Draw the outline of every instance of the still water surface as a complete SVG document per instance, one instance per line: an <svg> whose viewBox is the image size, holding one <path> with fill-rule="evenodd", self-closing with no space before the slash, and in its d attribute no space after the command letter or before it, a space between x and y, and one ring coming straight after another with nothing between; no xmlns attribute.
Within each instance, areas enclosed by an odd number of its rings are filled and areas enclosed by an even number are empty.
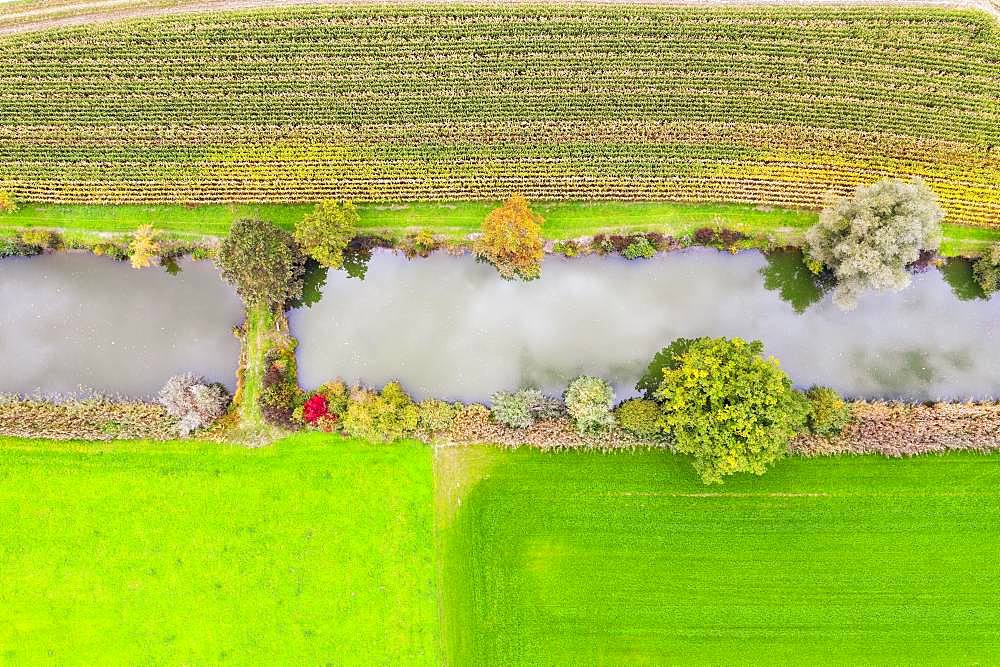
<svg viewBox="0 0 1000 667"><path fill-rule="evenodd" d="M125 263L81 253L57 253L33 258L11 258L0 261L0 349L3 353L3 366L0 370L0 392L66 394L89 390L138 397L154 394L171 375L191 371L233 388L240 349L231 329L243 319L241 303L234 291L222 281L212 262L179 261L180 272L172 276L161 266L137 271Z"/></svg>
<svg viewBox="0 0 1000 667"><path fill-rule="evenodd" d="M708 249L693 249L631 262L612 257L547 258L541 279L527 283L501 281L493 268L466 258L439 254L413 261L385 252L375 253L363 281L330 271L319 302L290 312L292 333L297 336L301 385L311 389L335 377L377 385L398 378L414 396L485 401L493 391L530 385L558 394L572 377L586 373L613 380L620 398L633 394L632 387L653 354L676 337L735 336L761 340L799 387L826 384L849 396L919 400L1000 397L1000 299L957 298L944 273L933 269L915 276L910 287L901 292L866 295L854 312L843 312L815 287L796 256L745 252L733 255Z"/></svg>

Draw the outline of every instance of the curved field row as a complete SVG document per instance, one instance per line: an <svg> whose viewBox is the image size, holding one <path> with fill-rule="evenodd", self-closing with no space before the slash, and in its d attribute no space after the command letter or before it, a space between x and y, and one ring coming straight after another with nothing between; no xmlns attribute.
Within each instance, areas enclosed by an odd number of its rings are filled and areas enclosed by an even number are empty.
<svg viewBox="0 0 1000 667"><path fill-rule="evenodd" d="M331 7L180 16L0 37L5 76L0 83L0 186L29 201L76 203L306 201L332 196L374 201L496 199L518 190L535 199L726 201L816 209L826 196L884 176L923 176L938 193L954 222L984 226L1000 225L1000 25L978 12L931 9L831 8L694 9L627 5L580 7Z"/></svg>

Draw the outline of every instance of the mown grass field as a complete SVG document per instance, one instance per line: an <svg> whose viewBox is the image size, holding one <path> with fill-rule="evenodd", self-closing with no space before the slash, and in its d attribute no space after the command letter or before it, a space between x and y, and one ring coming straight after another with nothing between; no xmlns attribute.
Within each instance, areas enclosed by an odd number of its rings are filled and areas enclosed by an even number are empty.
<svg viewBox="0 0 1000 667"><path fill-rule="evenodd" d="M664 202L539 202L532 206L544 216L543 234L549 239L564 239L597 234L655 231L676 236L689 235L702 226L723 226L752 235L770 236L780 243L801 244L804 231L818 220L816 212L735 204L691 204ZM14 213L0 214L0 233L37 227L59 229L71 235L86 235L133 232L139 225L150 224L179 238L195 238L226 235L233 221L243 218L262 218L290 230L313 206L292 204L243 204L194 206L172 205L121 205L117 206L24 204ZM484 218L499 202L471 202L417 202L389 204L359 204L360 228L365 233L399 237L425 229L456 241L478 232ZM942 253L946 255L978 254L1000 238L1000 228L995 229L945 224Z"/></svg>
<svg viewBox="0 0 1000 667"><path fill-rule="evenodd" d="M431 449L413 442L389 447L300 435L267 448L253 449L187 442L165 443L68 444L0 439L0 664L329 664L388 665L437 664L437 620L432 541Z"/></svg>
<svg viewBox="0 0 1000 667"><path fill-rule="evenodd" d="M447 6L336 6L183 14L0 36L0 186L23 201L88 203L299 202L341 197L361 201L492 200L520 191L533 200L721 201L816 210L830 190L842 193L878 178L921 176L936 190L956 223L995 227L1000 208L1000 108L1000 28L985 12L921 7L718 7L523 5L486 4Z"/></svg>
<svg viewBox="0 0 1000 667"><path fill-rule="evenodd" d="M993 664L1000 656L1000 458L975 455L928 456L898 461L871 457L786 460L764 477L735 479L722 487L704 487L684 460L665 453L618 454L513 452L481 448L438 455L438 498L446 649L450 664Z"/></svg>
<svg viewBox="0 0 1000 667"><path fill-rule="evenodd" d="M764 477L734 479L722 487L704 487L683 459L662 452L629 454L558 453L478 447L437 449L414 443L380 446L312 434L257 450L184 441L99 444L0 439L0 661L10 664L206 664L478 664L907 663L990 664L1000 659L1000 562L1000 457L961 454L894 461L871 457L786 460Z"/></svg>

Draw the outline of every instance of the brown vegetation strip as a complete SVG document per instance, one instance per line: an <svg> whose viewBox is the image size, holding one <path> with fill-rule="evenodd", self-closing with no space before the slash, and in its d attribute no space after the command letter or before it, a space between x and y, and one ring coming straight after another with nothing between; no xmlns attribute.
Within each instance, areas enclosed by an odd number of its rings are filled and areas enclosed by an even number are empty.
<svg viewBox="0 0 1000 667"><path fill-rule="evenodd" d="M921 454L961 450L984 452L1000 451L1000 403L940 403L929 405L916 405L876 402L859 402L852 405L855 419L839 437L829 440L812 436L801 436L792 443L791 453L807 456L846 454L878 454L891 457L903 457Z"/></svg>
<svg viewBox="0 0 1000 667"><path fill-rule="evenodd" d="M161 440L176 437L176 420L168 416L164 408L158 404L141 402L130 402L122 403L100 398L92 398L55 403L45 400L12 400L0 396L0 436L7 436L61 440L75 439L84 440L146 439Z"/></svg>

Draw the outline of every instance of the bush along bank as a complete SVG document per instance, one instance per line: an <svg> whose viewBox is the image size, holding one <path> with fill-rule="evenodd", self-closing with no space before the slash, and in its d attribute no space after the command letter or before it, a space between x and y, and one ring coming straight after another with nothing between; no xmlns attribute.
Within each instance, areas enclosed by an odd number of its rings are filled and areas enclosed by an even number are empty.
<svg viewBox="0 0 1000 667"><path fill-rule="evenodd" d="M379 233L363 233L357 209L348 201L323 200L293 222L284 219L301 253L326 268L351 270L351 265L363 261L374 247L395 249L409 257L426 257L433 251L471 252L495 266L502 277L526 279L538 278L542 256L555 253L568 257L589 254L616 254L630 260L647 259L657 253L702 245L732 252L747 249L772 250L797 243L783 228L744 226L745 231L728 228L726 220L718 215L712 223L675 237L655 231L630 231L625 224L620 233L586 235L570 239L553 240L544 238L545 220L522 195L514 195L484 217L479 232L461 237L427 228L402 231L386 228ZM838 275L841 292L884 287L875 277L895 272L893 285L906 279L900 272L924 250L936 251L942 235L941 222L945 215L932 191L918 179L908 182L884 179L871 186L859 187L852 197L842 197L832 201L817 223L796 245L808 251L813 269ZM12 227L0 235L0 257L32 254L61 249L81 249L131 262L138 269L187 254L209 256L218 246L219 238L207 235L197 240L185 239L143 223L129 234L112 234L83 230L30 227L19 232ZM849 273L837 258L847 256L837 248L858 245L858 239L850 238L851 220L861 217L887 234L900 238L898 247L878 247L879 253L867 253L868 263L862 272ZM615 222L596 216L592 223L597 230L613 227ZM920 239L914 238L913 221L920 223ZM871 258L881 253L881 265L871 264ZM892 208L883 206L886 197L894 197ZM907 215L893 213L898 209Z"/></svg>
<svg viewBox="0 0 1000 667"><path fill-rule="evenodd" d="M656 354L637 386L644 396L615 405L615 391L605 379L583 376L571 381L561 397L548 396L534 388L495 392L489 407L481 404L449 404L435 399L415 403L396 381L378 391L334 381L313 392L300 392L292 418L300 426L380 442L390 442L408 437L453 444L490 442L509 446L532 445L547 449L576 448L612 449L661 446L689 456L704 482L715 483L732 474L742 472L760 474L789 451L791 439L804 432L819 438L837 436L851 419L850 408L834 391L819 387L804 393L795 390L774 359L761 357L762 343L733 339L679 339Z"/></svg>
<svg viewBox="0 0 1000 667"><path fill-rule="evenodd" d="M248 317L238 332L243 344L237 394L221 428L280 432L303 426L385 442L416 435L431 441L531 444L548 448L666 446L692 457L696 469L707 483L741 471L759 474L788 451L790 443L802 433L834 439L849 421L851 410L832 390L795 391L775 361L760 357L761 343L722 339L678 340L657 354L637 388L644 396L614 408L614 394L601 378L578 378L558 400L531 389L496 394L491 407L451 405L437 401L414 403L397 383L378 390L336 384L308 394L298 387L294 353L296 341L288 332L283 310L303 298L307 259L326 267L350 269L353 254L362 256L378 247L391 247L415 258L442 249L465 252L465 248L441 244L431 235L417 234L404 246L385 239L352 235L356 217L349 203L326 202L305 220L307 224L291 233L263 220L238 220L213 254L222 275L244 299ZM514 197L490 215L470 250L498 267L502 277L529 279L538 276L535 265L544 246L538 235L542 222L522 198ZM620 254L629 259L647 258L659 250L683 247L683 242L652 234L595 237L589 242L564 242L556 251L569 256L588 252ZM869 192L860 189L856 200L829 218L823 242L837 242L845 218L881 215ZM164 247L154 229L139 228L129 242L129 259L134 267L148 266ZM693 241L735 252L755 242L733 231L706 228L693 234ZM35 232L17 240L25 247L55 250L62 246L57 236ZM916 184L911 189L890 187L892 196L931 196ZM208 419L179 416L179 424L194 425L187 432L207 426ZM893 266L911 258L917 246L893 254ZM817 261L816 272L836 273ZM504 234L505 224L517 234Z"/></svg>

